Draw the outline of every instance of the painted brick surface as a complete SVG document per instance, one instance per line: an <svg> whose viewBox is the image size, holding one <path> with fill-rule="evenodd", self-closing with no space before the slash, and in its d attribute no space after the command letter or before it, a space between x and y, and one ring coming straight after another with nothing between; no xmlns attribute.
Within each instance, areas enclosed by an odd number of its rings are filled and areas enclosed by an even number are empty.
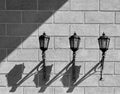
<svg viewBox="0 0 120 94"><path fill-rule="evenodd" d="M95 94L114 94L114 88L108 87L87 87L86 89L85 87L86 94L92 94L90 93Z"/></svg>
<svg viewBox="0 0 120 94"><path fill-rule="evenodd" d="M0 23L21 23L21 12L19 11L0 11Z"/></svg>
<svg viewBox="0 0 120 94"><path fill-rule="evenodd" d="M119 4L120 4L119 0L100 0L100 9L103 10L109 10L118 11L120 8Z"/></svg>
<svg viewBox="0 0 120 94"><path fill-rule="evenodd" d="M71 0L71 9L74 10L98 10L99 8L99 0Z"/></svg>
<svg viewBox="0 0 120 94"><path fill-rule="evenodd" d="M120 5L120 0L0 0L0 94L120 94L120 33ZM100 69L97 69L97 72L87 77L83 78L86 73L96 64L98 63L101 58L102 53L99 51L98 38L103 32L110 37L110 42L109 49L106 53L103 72L103 80L99 82L100 74ZM39 36L43 34L44 31L49 37L50 35L50 40L48 49L46 52L46 69L47 79L43 81L43 65L39 66L39 68L34 70L34 72L17 87L15 91L11 92L12 88L10 85L10 81L14 87L16 80L18 84L22 78L26 77L42 60L42 51L38 48L40 48L39 41ZM73 58L73 54L70 48L69 41L69 37L75 32L81 37L79 49L76 53L75 72L76 70L76 82L72 81L72 65L68 66L71 62ZM8 81L8 76L13 80ZM16 70L14 69L16 66L20 66ZM21 71L20 75L18 75L19 71ZM11 74L11 75L7 76L5 75Z"/></svg>
<svg viewBox="0 0 120 94"><path fill-rule="evenodd" d="M55 13L55 23L83 23L84 19L84 15L83 12L76 11L78 12L70 11L57 11L59 12Z"/></svg>
<svg viewBox="0 0 120 94"><path fill-rule="evenodd" d="M36 10L37 8L37 0L25 0L27 1L21 0L10 0L12 1L6 0L6 8L9 10Z"/></svg>
<svg viewBox="0 0 120 94"><path fill-rule="evenodd" d="M85 22L88 23L114 23L114 18L115 14L112 12L86 12L85 15L85 19L86 17Z"/></svg>

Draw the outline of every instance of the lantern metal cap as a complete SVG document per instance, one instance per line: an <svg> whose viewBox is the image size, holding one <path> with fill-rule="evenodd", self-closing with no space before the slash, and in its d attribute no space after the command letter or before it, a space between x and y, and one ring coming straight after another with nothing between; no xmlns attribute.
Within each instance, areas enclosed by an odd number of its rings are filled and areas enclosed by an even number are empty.
<svg viewBox="0 0 120 94"><path fill-rule="evenodd" d="M39 39L44 38L50 38L49 35L48 37L44 31L43 35L39 36Z"/></svg>
<svg viewBox="0 0 120 94"><path fill-rule="evenodd" d="M109 36L106 36L104 32L103 31L102 36L99 37L98 40L101 39L111 39L107 37Z"/></svg>
<svg viewBox="0 0 120 94"><path fill-rule="evenodd" d="M80 38L76 33L75 31L74 34L72 36L71 35L69 39L73 38L77 38L80 39Z"/></svg>

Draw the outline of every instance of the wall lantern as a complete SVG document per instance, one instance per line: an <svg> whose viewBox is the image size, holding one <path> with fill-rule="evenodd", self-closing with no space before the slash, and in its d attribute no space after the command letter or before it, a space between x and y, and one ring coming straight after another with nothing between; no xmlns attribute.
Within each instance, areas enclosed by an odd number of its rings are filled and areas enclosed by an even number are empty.
<svg viewBox="0 0 120 94"><path fill-rule="evenodd" d="M45 59L45 52L48 48L50 37L45 34L47 33L43 33L43 35L39 36L40 49L42 50L42 54L43 64L43 78L46 79L46 72Z"/></svg>
<svg viewBox="0 0 120 94"><path fill-rule="evenodd" d="M104 32L102 35L103 36L101 36L98 38L99 48L104 54L108 49L109 47L110 38L108 38L105 34Z"/></svg>
<svg viewBox="0 0 120 94"><path fill-rule="evenodd" d="M100 35L99 39L98 37L99 48L102 52L101 67L100 65L101 69L100 74L101 75L100 80L102 80L102 72L104 67L104 63L105 53L108 49L109 48L110 38L108 38L105 34L104 32L101 37Z"/></svg>
<svg viewBox="0 0 120 94"><path fill-rule="evenodd" d="M75 33L73 35L69 37L70 48L73 52L73 57L72 70L72 76L73 80L76 80L75 65L75 60L76 52L79 48L80 41L80 37Z"/></svg>

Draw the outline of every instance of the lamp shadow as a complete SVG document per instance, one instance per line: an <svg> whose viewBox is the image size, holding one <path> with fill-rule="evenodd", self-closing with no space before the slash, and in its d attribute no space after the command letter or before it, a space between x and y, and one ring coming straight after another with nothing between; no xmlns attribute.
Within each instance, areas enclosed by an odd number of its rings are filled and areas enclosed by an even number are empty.
<svg viewBox="0 0 120 94"><path fill-rule="evenodd" d="M70 78L70 75L71 75L71 67L70 66L71 66L71 64L73 63L73 61L71 61L69 64L66 65L59 73L56 74L56 76L53 77L51 80L46 83L43 87L40 88L39 92L41 93L44 92L48 86L51 85L52 83L60 77L62 76L60 74L62 74L64 71L67 71L64 73L64 75L61 80L63 84L66 87L66 86L69 86L70 82L68 82L70 80L66 78ZM77 72L77 74L79 74L79 72L78 72L80 70L80 66L78 66L76 67L76 72ZM79 77L78 75L76 76L77 79ZM69 67L70 67L70 68Z"/></svg>
<svg viewBox="0 0 120 94"><path fill-rule="evenodd" d="M43 75L44 75L43 72L43 68L36 73L38 74L35 74L34 79L35 80L33 80L37 88L38 87L42 87L48 82L50 78L51 72L53 65L49 65L51 66L46 66L46 74L45 79Z"/></svg>
<svg viewBox="0 0 120 94"><path fill-rule="evenodd" d="M71 93L77 85L78 85L86 79L97 72L97 68L99 67L101 62L98 63L93 67L81 78L76 82L73 84L72 85L67 91L67 93Z"/></svg>
<svg viewBox="0 0 120 94"><path fill-rule="evenodd" d="M75 79L73 79L72 70L72 66L70 66L69 69L67 69L65 73L64 73L62 78L61 79L62 83L64 87L69 87L73 85L79 77L80 71L81 66L75 66Z"/></svg>
<svg viewBox="0 0 120 94"><path fill-rule="evenodd" d="M36 70L38 70L38 69L41 65L43 62L42 60L41 62L32 69L24 78L20 79L18 83L15 83L14 86L13 84L11 89L10 92L15 92L18 87L25 81L33 75L36 73L32 73Z"/></svg>
<svg viewBox="0 0 120 94"><path fill-rule="evenodd" d="M24 64L18 64L20 65L15 65L6 76L7 82L9 87L12 87L17 84L17 83L22 77L23 72L25 67Z"/></svg>

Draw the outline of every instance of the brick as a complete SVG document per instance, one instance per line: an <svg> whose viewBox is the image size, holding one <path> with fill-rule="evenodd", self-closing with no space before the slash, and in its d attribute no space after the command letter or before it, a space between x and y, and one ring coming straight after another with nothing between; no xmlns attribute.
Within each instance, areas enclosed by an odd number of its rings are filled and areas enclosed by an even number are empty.
<svg viewBox="0 0 120 94"><path fill-rule="evenodd" d="M57 11L55 14L55 23L83 23L84 21L84 16L83 12L75 11Z"/></svg>
<svg viewBox="0 0 120 94"><path fill-rule="evenodd" d="M78 81L79 82L76 82L78 86L90 86L88 87L93 86L98 86L98 82L99 78L97 75L92 75L81 81L80 79L84 76L83 75L81 76L80 77Z"/></svg>
<svg viewBox="0 0 120 94"><path fill-rule="evenodd" d="M3 94L1 93L6 94L11 94L11 92L8 92L12 89L11 88L5 87L0 87L0 93ZM21 87L17 88L17 90L13 93L16 94L23 94L23 89L24 88Z"/></svg>
<svg viewBox="0 0 120 94"><path fill-rule="evenodd" d="M120 23L120 12L116 12L116 23Z"/></svg>
<svg viewBox="0 0 120 94"><path fill-rule="evenodd" d="M17 37L0 37L0 45L1 43L0 48L17 48L19 46L20 48L19 44L21 43L21 38Z"/></svg>
<svg viewBox="0 0 120 94"><path fill-rule="evenodd" d="M55 48L69 48L69 38L67 37L55 37Z"/></svg>
<svg viewBox="0 0 120 94"><path fill-rule="evenodd" d="M24 0L26 1L22 0L13 0L9 1L11 0L6 0L6 4L7 10L36 10L37 8L37 0Z"/></svg>
<svg viewBox="0 0 120 94"><path fill-rule="evenodd" d="M120 74L120 66L119 62L115 62L115 74Z"/></svg>
<svg viewBox="0 0 120 94"><path fill-rule="evenodd" d="M86 12L85 15L85 23L114 23L114 18L115 14L111 12Z"/></svg>
<svg viewBox="0 0 120 94"><path fill-rule="evenodd" d="M120 80L120 78L119 80L120 76L118 75L103 75L103 79L105 80L100 82L100 86L120 86L120 82L119 84Z"/></svg>
<svg viewBox="0 0 120 94"><path fill-rule="evenodd" d="M51 61L69 61L69 50L65 49L58 49L52 50L54 49L50 49L46 51L46 60ZM39 60L41 60L41 50L39 53Z"/></svg>
<svg viewBox="0 0 120 94"><path fill-rule="evenodd" d="M120 3L119 0L101 0L100 3L100 9L103 10L111 10L115 11L116 10L120 10L120 5L119 7Z"/></svg>
<svg viewBox="0 0 120 94"><path fill-rule="evenodd" d="M17 49L13 51L13 49L8 49L8 53L12 53L8 56L8 61L38 61L38 50L36 49Z"/></svg>
<svg viewBox="0 0 120 94"><path fill-rule="evenodd" d="M116 25L110 24L109 25L107 24L102 25L101 23L100 28L100 32L101 36L103 32L108 36L119 36L120 34L120 30L119 32L120 26L120 25L117 25L115 24Z"/></svg>
<svg viewBox="0 0 120 94"><path fill-rule="evenodd" d="M114 62L104 62L104 65L103 74L114 74ZM95 66L98 62L86 62L85 65L85 73L86 73ZM94 74L100 74L100 71L99 73L100 69L97 69L97 72ZM94 71L93 70L93 72L94 72Z"/></svg>
<svg viewBox="0 0 120 94"><path fill-rule="evenodd" d="M119 49L120 47L120 38L118 37L116 37L115 40L115 48Z"/></svg>
<svg viewBox="0 0 120 94"><path fill-rule="evenodd" d="M7 27L7 35L12 36L25 36L34 35L38 35L37 25L35 24L8 24Z"/></svg>
<svg viewBox="0 0 120 94"><path fill-rule="evenodd" d="M98 10L99 8L99 1L97 0L71 0L71 9L74 10Z"/></svg>
<svg viewBox="0 0 120 94"><path fill-rule="evenodd" d="M23 11L22 14L22 23L44 23L44 22L48 23L52 23L52 15L53 13L49 11Z"/></svg>
<svg viewBox="0 0 120 94"><path fill-rule="evenodd" d="M32 93L37 94L41 93L39 92L40 88L32 87L24 87L24 94L34 94ZM43 94L54 94L54 88L52 87L48 87Z"/></svg>
<svg viewBox="0 0 120 94"><path fill-rule="evenodd" d="M5 24L0 24L0 32L1 30L0 35L5 35L6 33L5 28Z"/></svg>
<svg viewBox="0 0 120 94"><path fill-rule="evenodd" d="M85 40L85 48L97 48L98 50L99 47L98 42L98 38L94 37L86 37Z"/></svg>
<svg viewBox="0 0 120 94"><path fill-rule="evenodd" d="M106 53L105 61L120 61L120 53L119 55L120 51L118 50L108 50Z"/></svg>
<svg viewBox="0 0 120 94"><path fill-rule="evenodd" d="M5 0L0 0L0 10L4 10L5 8Z"/></svg>
<svg viewBox="0 0 120 94"><path fill-rule="evenodd" d="M64 7L65 8L61 8L64 10L69 8L69 6L67 4L65 7L64 4L68 3L68 0L62 0L64 1L59 0L55 1L57 0L39 0L38 2L38 6L39 10L54 10L55 11L64 6Z"/></svg>
<svg viewBox="0 0 120 94"><path fill-rule="evenodd" d="M115 89L115 94L119 94L120 90L119 86L118 88L117 86Z"/></svg>
<svg viewBox="0 0 120 94"><path fill-rule="evenodd" d="M7 86L7 83L6 76L1 74L0 77L0 86L2 87L3 86Z"/></svg>
<svg viewBox="0 0 120 94"><path fill-rule="evenodd" d="M114 88L110 87L86 87L85 90L86 94L114 94Z"/></svg>
<svg viewBox="0 0 120 94"><path fill-rule="evenodd" d="M103 73L106 74L114 74L114 62L105 62L104 64L104 68Z"/></svg>
<svg viewBox="0 0 120 94"><path fill-rule="evenodd" d="M39 35L42 35L44 31L47 35L54 36L68 36L69 34L69 25L65 24L44 24L40 27L39 28Z"/></svg>
<svg viewBox="0 0 120 94"><path fill-rule="evenodd" d="M70 29L71 33L71 36L75 31L78 35L83 36L99 36L99 26L94 24L72 24Z"/></svg>
<svg viewBox="0 0 120 94"><path fill-rule="evenodd" d="M99 54L98 50L87 50L81 49L77 51L76 54L76 61L98 61ZM72 56L71 57L72 59Z"/></svg>
<svg viewBox="0 0 120 94"><path fill-rule="evenodd" d="M67 90L69 89L67 88L63 87L65 88L61 87L56 87L55 89L55 93L53 94L62 94L60 93L64 94L68 94ZM82 87L75 87L75 89L73 90L74 91L69 93L74 94L80 94L78 93L83 94L84 94L84 88Z"/></svg>
<svg viewBox="0 0 120 94"><path fill-rule="evenodd" d="M55 69L55 73L58 74L62 69L66 67L66 65L70 62L55 62L55 67L54 65ZM65 70L61 73L62 75L65 71Z"/></svg>
<svg viewBox="0 0 120 94"><path fill-rule="evenodd" d="M18 11L0 11L0 23L20 23L21 21L21 13Z"/></svg>

